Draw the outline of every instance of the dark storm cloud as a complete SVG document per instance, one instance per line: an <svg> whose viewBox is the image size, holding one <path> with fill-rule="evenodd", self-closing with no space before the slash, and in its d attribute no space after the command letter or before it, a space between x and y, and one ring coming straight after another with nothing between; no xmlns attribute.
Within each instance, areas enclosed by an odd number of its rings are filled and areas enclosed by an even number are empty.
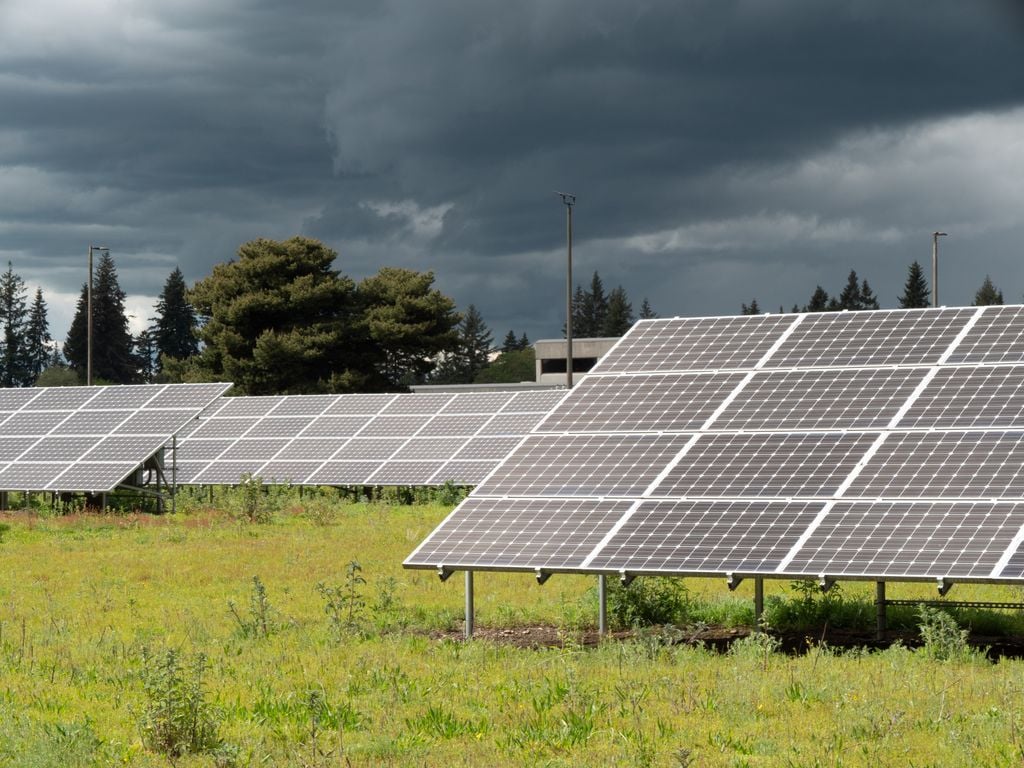
<svg viewBox="0 0 1024 768"><path fill-rule="evenodd" d="M971 246L998 255L1018 233L977 181L964 181L965 168L985 168L1005 200L1020 203L1019 173L964 151L975 135L999 142L1019 123L1024 81L1024 16L1013 1L817 2L810 0L568 1L305 2L67 3L47 11L28 0L6 0L0 9L0 250L25 277L67 294L78 290L85 245L101 240L112 246L126 290L152 296L175 263L194 281L252 236L284 237L300 232L323 238L340 252L339 267L359 278L387 263L437 271L439 286L464 306L474 301L500 336L509 325L539 336L556 335L561 326L563 212L553 189L577 192L578 275L599 269L609 284L623 282L636 302L648 294L663 313L731 312L754 294L764 303L804 301L817 282L838 283L851 265L877 282L900 283L916 237L941 221L976 230ZM977 275L951 265L950 287ZM961 177L951 194L938 170ZM965 185L979 202L964 204ZM993 256L993 271L1011 266Z"/></svg>

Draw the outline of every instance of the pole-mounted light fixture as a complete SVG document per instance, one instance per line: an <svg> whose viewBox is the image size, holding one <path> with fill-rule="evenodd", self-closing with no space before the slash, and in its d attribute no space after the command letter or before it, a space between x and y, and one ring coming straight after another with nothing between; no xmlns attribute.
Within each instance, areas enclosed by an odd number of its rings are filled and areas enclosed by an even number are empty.
<svg viewBox="0 0 1024 768"><path fill-rule="evenodd" d="M933 307L938 307L938 241L939 237L947 236L948 233L936 231L933 235L932 268L932 287Z"/></svg>
<svg viewBox="0 0 1024 768"><path fill-rule="evenodd" d="M567 388L571 389L573 385L573 339L572 318L573 314L572 301L572 268L573 208L576 202L576 196L570 193L556 192L561 198L563 203L566 207L567 219L567 272L566 295L566 365L567 369L566 376L566 382Z"/></svg>

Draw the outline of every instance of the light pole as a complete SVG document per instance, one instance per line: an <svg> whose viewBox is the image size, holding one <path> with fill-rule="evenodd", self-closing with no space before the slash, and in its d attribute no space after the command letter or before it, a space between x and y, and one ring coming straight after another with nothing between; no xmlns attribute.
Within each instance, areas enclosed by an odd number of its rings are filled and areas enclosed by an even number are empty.
<svg viewBox="0 0 1024 768"><path fill-rule="evenodd" d="M948 233L936 231L933 235L932 268L932 287L933 307L939 307L938 298L938 237L947 236Z"/></svg>
<svg viewBox="0 0 1024 768"><path fill-rule="evenodd" d="M96 246L90 245L88 252L88 271L87 294L87 350L86 373L86 386L92 385L93 341L93 313L92 304L93 282L93 254L95 250L109 254L109 248L104 246Z"/></svg>
<svg viewBox="0 0 1024 768"><path fill-rule="evenodd" d="M558 192L566 208L567 216L567 273L566 296L566 310L567 314L566 325L566 364L567 368L566 377L567 388L571 389L573 385L573 340L572 317L573 313L572 304L572 239L573 233L572 216L576 198L574 194Z"/></svg>

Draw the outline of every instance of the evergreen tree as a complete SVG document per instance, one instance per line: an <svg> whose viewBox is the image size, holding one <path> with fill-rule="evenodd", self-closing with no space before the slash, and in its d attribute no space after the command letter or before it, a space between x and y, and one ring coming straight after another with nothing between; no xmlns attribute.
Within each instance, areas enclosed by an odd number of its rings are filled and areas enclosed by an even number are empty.
<svg viewBox="0 0 1024 768"><path fill-rule="evenodd" d="M829 310L830 298L827 292L818 284L809 302L804 308L803 312L822 312Z"/></svg>
<svg viewBox="0 0 1024 768"><path fill-rule="evenodd" d="M235 260L215 266L211 275L196 283L187 298L206 321L198 334L205 345L200 354L193 356L184 377L201 380L231 380L244 395L287 394L364 389L372 379L376 351L367 322L357 326L358 306L355 283L332 268L337 254L318 241L298 236L285 241L258 239L241 245ZM394 295L394 312L403 313L402 296ZM367 311L376 310L375 300L368 296L365 301Z"/></svg>
<svg viewBox="0 0 1024 768"><path fill-rule="evenodd" d="M741 315L755 315L762 314L756 298L753 298L749 306L743 302L741 305Z"/></svg>
<svg viewBox="0 0 1024 768"><path fill-rule="evenodd" d="M800 307L796 304L794 304L789 312L793 313L797 313L801 312L801 311ZM781 308L780 311L781 313Z"/></svg>
<svg viewBox="0 0 1024 768"><path fill-rule="evenodd" d="M438 383L455 384L465 384L472 383L476 377L489 363L489 356L493 340L491 332L476 307L471 304L457 327L457 342L453 350L447 353L432 376L432 380Z"/></svg>
<svg viewBox="0 0 1024 768"><path fill-rule="evenodd" d="M9 261L7 271L0 276L0 322L3 326L3 346L0 352L0 386L7 387L26 386L35 378L30 374L25 339L25 333L28 321L26 309L26 291L24 282L18 274L14 273L12 265Z"/></svg>
<svg viewBox="0 0 1024 768"><path fill-rule="evenodd" d="M45 368L51 365L56 351L53 347L53 341L49 331L47 313L47 309L41 288L37 288L34 300L29 310L25 336L25 356L28 378L27 384L32 385Z"/></svg>
<svg viewBox="0 0 1024 768"><path fill-rule="evenodd" d="M535 360L535 354L532 348L527 347L523 349L504 352L498 356L496 360L480 372L475 379L473 383L517 383L527 381L532 382L536 379Z"/></svg>
<svg viewBox="0 0 1024 768"><path fill-rule="evenodd" d="M134 347L139 366L139 374L142 382L149 383L153 381L156 373L160 371L158 359L159 352L156 341L157 335L154 329L144 329L134 339Z"/></svg>
<svg viewBox="0 0 1024 768"><path fill-rule="evenodd" d="M155 372L161 372L163 365L162 358L167 357L184 360L198 353L199 349L197 332L198 324L196 312L188 300L184 276L179 268L175 268L166 281L156 306L157 316L151 333L156 352Z"/></svg>
<svg viewBox="0 0 1024 768"><path fill-rule="evenodd" d="M517 350L519 342L513 330L510 329L506 335L500 348L502 353Z"/></svg>
<svg viewBox="0 0 1024 768"><path fill-rule="evenodd" d="M124 306L125 294L118 283L115 265L109 253L103 253L95 275L93 295L93 379L122 384L138 380L138 362L133 351L133 343ZM64 346L64 353L71 368L84 380L87 372L87 285L83 285L76 312Z"/></svg>
<svg viewBox="0 0 1024 768"><path fill-rule="evenodd" d="M517 350L524 350L530 348L531 344L526 333L524 331L520 337L517 344Z"/></svg>
<svg viewBox="0 0 1024 768"><path fill-rule="evenodd" d="M898 302L900 308L908 309L915 308L925 308L930 306L930 292L928 284L924 277L923 271L919 263L915 260L908 268L908 274L904 289L903 295L899 297Z"/></svg>
<svg viewBox="0 0 1024 768"><path fill-rule="evenodd" d="M423 382L434 366L433 360L439 353L453 351L459 338L455 329L460 321L453 301L433 287L434 273L386 267L358 285L357 294L362 312L359 328L364 331L369 342L372 368L379 380L373 384L375 388L401 388L413 383Z"/></svg>
<svg viewBox="0 0 1024 768"><path fill-rule="evenodd" d="M653 310L647 298L645 297L642 302L639 314L639 319L652 319L657 318L657 314Z"/></svg>
<svg viewBox="0 0 1024 768"><path fill-rule="evenodd" d="M590 289L587 295L587 300L585 306L590 329L589 336L598 336L603 334L607 321L609 309L609 302L604 290L603 283L597 271L595 271L592 277Z"/></svg>
<svg viewBox="0 0 1024 768"><path fill-rule="evenodd" d="M865 278L862 282L860 291L861 297L861 309L868 310L876 310L880 308L879 303L876 296Z"/></svg>
<svg viewBox="0 0 1024 768"><path fill-rule="evenodd" d="M990 276L986 275L984 280L981 286L976 293L973 304L975 306L996 305L1000 305L1004 304L1004 298L1002 292L995 287L991 280Z"/></svg>
<svg viewBox="0 0 1024 768"><path fill-rule="evenodd" d="M608 297L606 315L601 335L608 337L616 337L624 335L632 326L634 322L632 306L628 299L625 289L620 285L611 291Z"/></svg>
<svg viewBox="0 0 1024 768"><path fill-rule="evenodd" d="M863 300L860 283L855 270L851 270L849 274L847 283L837 299L838 309L852 310L859 310L863 308Z"/></svg>
<svg viewBox="0 0 1024 768"><path fill-rule="evenodd" d="M588 295L580 285L577 285L573 294L572 307L572 313L573 319L572 326L573 338L585 338L594 336L594 330L590 323L591 312L590 307L590 303ZM562 336L566 335L564 327Z"/></svg>

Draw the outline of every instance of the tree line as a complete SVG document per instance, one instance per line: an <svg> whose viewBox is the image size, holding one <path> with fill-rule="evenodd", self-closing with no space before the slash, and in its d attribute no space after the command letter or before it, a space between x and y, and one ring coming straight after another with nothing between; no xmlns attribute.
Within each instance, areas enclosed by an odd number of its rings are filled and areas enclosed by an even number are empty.
<svg viewBox="0 0 1024 768"><path fill-rule="evenodd" d="M852 268L845 285L838 294L830 295L821 285L817 285L808 302L802 308L794 303L790 312L806 312L876 310L880 308L878 298L866 280L861 280ZM906 309L931 307L931 291L920 264L915 260L908 268L908 273L903 292L897 299L898 307ZM1002 305L1004 301L1002 292L993 285L990 276L986 275L982 284L974 295L973 306ZM750 304L741 303L741 315L761 314L762 310L755 297ZM779 312L785 312L781 306Z"/></svg>

